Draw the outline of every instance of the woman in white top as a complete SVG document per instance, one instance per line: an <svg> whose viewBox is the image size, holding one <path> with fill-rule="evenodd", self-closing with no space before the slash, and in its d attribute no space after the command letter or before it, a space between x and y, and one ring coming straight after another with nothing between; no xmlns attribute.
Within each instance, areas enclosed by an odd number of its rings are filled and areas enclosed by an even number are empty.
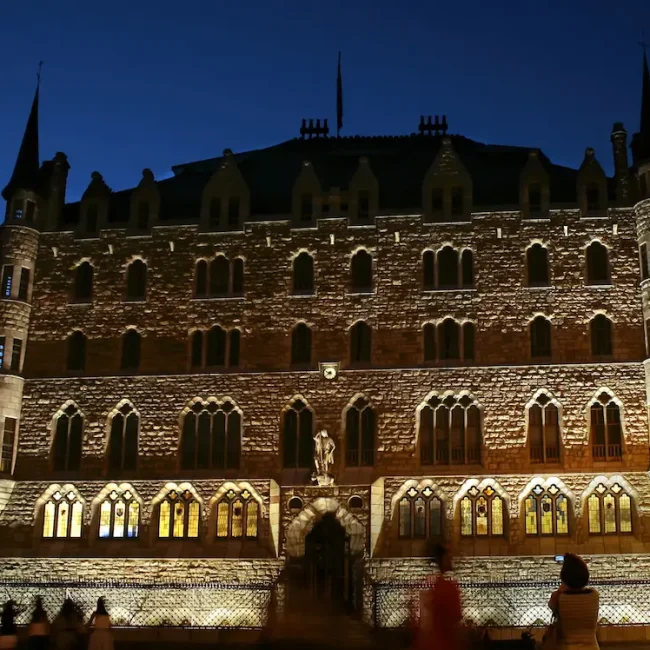
<svg viewBox="0 0 650 650"><path fill-rule="evenodd" d="M96 611L92 615L89 624L91 631L88 650L113 650L113 637L111 627L111 620L106 608L105 603L103 598L98 598Z"/></svg>
<svg viewBox="0 0 650 650"><path fill-rule="evenodd" d="M560 575L562 585L551 595L549 606L553 612L557 622L557 642L556 649L561 650L599 650L596 634L599 609L599 593L594 589L587 588L589 573L586 563L579 556L566 553Z"/></svg>

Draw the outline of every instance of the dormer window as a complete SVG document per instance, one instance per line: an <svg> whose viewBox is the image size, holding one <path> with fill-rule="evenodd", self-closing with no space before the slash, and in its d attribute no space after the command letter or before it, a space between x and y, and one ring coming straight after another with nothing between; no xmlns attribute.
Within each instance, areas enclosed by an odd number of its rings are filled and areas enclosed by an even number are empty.
<svg viewBox="0 0 650 650"><path fill-rule="evenodd" d="M528 186L528 199L529 215L539 215L541 211L541 186L538 184L532 184Z"/></svg>
<svg viewBox="0 0 650 650"><path fill-rule="evenodd" d="M137 228L140 230L147 230L149 225L149 221L150 207L148 202L143 201L138 204L138 211Z"/></svg>
<svg viewBox="0 0 650 650"><path fill-rule="evenodd" d="M92 203L87 206L86 211L86 229L88 233L96 233L98 228L98 206L96 203Z"/></svg>
<svg viewBox="0 0 650 650"><path fill-rule="evenodd" d="M301 195L301 200L300 217L301 221L311 221L313 214L313 197L311 193L305 193Z"/></svg>
<svg viewBox="0 0 650 650"><path fill-rule="evenodd" d="M358 219L368 219L370 215L370 201L369 192L366 190L362 190L358 192Z"/></svg>
<svg viewBox="0 0 650 650"><path fill-rule="evenodd" d="M597 213L600 209L600 189L598 183L589 183L586 187L586 193L587 213Z"/></svg>
<svg viewBox="0 0 650 650"><path fill-rule="evenodd" d="M433 189L432 196L432 211L435 216L441 216L444 212L444 191L442 187L437 187Z"/></svg>
<svg viewBox="0 0 650 650"><path fill-rule="evenodd" d="M23 205L22 203L17 203L14 209L14 211L13 215L16 220L22 220L24 216L24 212Z"/></svg>
<svg viewBox="0 0 650 650"><path fill-rule="evenodd" d="M451 190L451 212L452 216L461 216L464 214L463 195L463 186L454 186Z"/></svg>
<svg viewBox="0 0 650 650"><path fill-rule="evenodd" d="M210 201L209 216L209 223L211 229L216 229L219 227L221 220L221 198L214 198Z"/></svg>
<svg viewBox="0 0 650 650"><path fill-rule="evenodd" d="M235 228L239 225L240 202L240 197L230 197L228 201L228 228Z"/></svg>

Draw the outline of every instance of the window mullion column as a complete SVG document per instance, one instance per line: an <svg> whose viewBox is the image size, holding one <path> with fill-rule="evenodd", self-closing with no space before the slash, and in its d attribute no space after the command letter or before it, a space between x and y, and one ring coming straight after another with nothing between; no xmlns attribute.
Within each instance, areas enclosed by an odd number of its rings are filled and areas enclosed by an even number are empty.
<svg viewBox="0 0 650 650"><path fill-rule="evenodd" d="M541 408L542 423L541 421L542 429L542 437L543 457L543 461L546 465L547 461L546 444L546 407L544 404Z"/></svg>

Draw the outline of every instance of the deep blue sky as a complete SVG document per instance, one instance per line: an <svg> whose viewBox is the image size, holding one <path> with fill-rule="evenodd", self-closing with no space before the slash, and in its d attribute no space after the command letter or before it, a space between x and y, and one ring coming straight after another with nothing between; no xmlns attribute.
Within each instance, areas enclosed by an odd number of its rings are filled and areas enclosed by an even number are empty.
<svg viewBox="0 0 650 650"><path fill-rule="evenodd" d="M485 142L541 147L555 162L578 166L586 146L593 146L607 171L611 171L610 129L614 121L623 121L630 135L638 128L641 74L641 28L645 26L650 39L650 2L646 0L574 0L491 2L472 0L438 3L421 0L334 0L330 1L224 0L113 0L109 3L65 0L26 0L0 3L0 83L3 91L0 118L0 184L4 185L12 169L33 94L38 60L44 59L41 96L41 157L50 159L57 150L65 151L71 164L67 199L79 199L94 169L116 190L138 184L143 167L150 167L159 179L175 164L215 156L227 147L237 151L266 146L297 135L301 117L328 117L335 122L336 51L343 52L344 134L394 134L414 132L421 114L447 113L451 131Z"/></svg>

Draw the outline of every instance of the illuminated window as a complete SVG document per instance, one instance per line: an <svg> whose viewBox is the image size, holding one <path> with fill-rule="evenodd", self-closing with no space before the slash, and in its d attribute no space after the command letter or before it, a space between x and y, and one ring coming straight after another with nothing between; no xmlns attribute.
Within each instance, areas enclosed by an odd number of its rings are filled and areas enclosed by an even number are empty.
<svg viewBox="0 0 650 650"><path fill-rule="evenodd" d="M108 448L108 464L110 472L136 470L138 454L138 443L139 417L130 404L124 404L112 418Z"/></svg>
<svg viewBox="0 0 650 650"><path fill-rule="evenodd" d="M351 261L351 291L354 293L372 293L373 287L372 256L366 251L362 249L354 254Z"/></svg>
<svg viewBox="0 0 650 650"><path fill-rule="evenodd" d="M54 438L52 449L54 471L76 471L80 469L82 450L83 420L82 416L74 405L69 405L56 419Z"/></svg>
<svg viewBox="0 0 650 650"><path fill-rule="evenodd" d="M364 466L373 467L374 461L376 417L370 403L364 398L358 398L346 412L346 466Z"/></svg>
<svg viewBox="0 0 650 650"><path fill-rule="evenodd" d="M438 288L443 289L456 288L460 286L459 277L460 268L459 263L459 255L457 251L450 246L446 246L437 253L437 272Z"/></svg>
<svg viewBox="0 0 650 650"><path fill-rule="evenodd" d="M313 257L306 252L302 252L293 259L293 295L310 295L314 293L314 262Z"/></svg>
<svg viewBox="0 0 650 650"><path fill-rule="evenodd" d="M443 529L443 514L442 501L434 493L430 486L420 489L411 487L400 501L398 507L399 525L399 536L403 538L441 538Z"/></svg>
<svg viewBox="0 0 650 650"><path fill-rule="evenodd" d="M5 473L11 473L12 471L14 453L17 435L17 418L5 417L3 430L0 434L0 472Z"/></svg>
<svg viewBox="0 0 650 650"><path fill-rule="evenodd" d="M527 275L527 279L528 285L533 287L548 286L550 282L549 264L548 255L548 250L540 244L536 243L527 249L526 253Z"/></svg>
<svg viewBox="0 0 650 650"><path fill-rule="evenodd" d="M92 266L89 262L85 261L77 266L75 271L74 288L74 293L73 298L75 302L84 303L92 302L93 294L93 284L94 270Z"/></svg>
<svg viewBox="0 0 650 650"><path fill-rule="evenodd" d="M67 370L74 372L81 372L85 370L86 356L86 350L87 340L85 335L79 331L75 331L68 337L67 344Z"/></svg>
<svg viewBox="0 0 650 650"><path fill-rule="evenodd" d="M123 538L137 538L139 533L139 524L140 508L131 491L127 490L121 493L114 489L101 504L99 511L99 535L100 539Z"/></svg>
<svg viewBox="0 0 650 650"><path fill-rule="evenodd" d="M641 276L641 281L648 279L650 276L650 269L648 255L648 248L646 243L642 243L640 247L640 254Z"/></svg>
<svg viewBox="0 0 650 650"><path fill-rule="evenodd" d="M2 279L2 298L10 298L11 296L13 281L14 267L6 264L3 268Z"/></svg>
<svg viewBox="0 0 650 650"><path fill-rule="evenodd" d="M283 421L283 467L288 468L311 468L313 463L313 450L314 446L313 435L313 414L302 400L296 400L284 414Z"/></svg>
<svg viewBox="0 0 650 650"><path fill-rule="evenodd" d="M586 248L586 283L589 285L607 285L611 283L608 254L608 249L598 241L594 241Z"/></svg>
<svg viewBox="0 0 650 650"><path fill-rule="evenodd" d="M259 505L248 490L238 493L230 489L218 503L216 507L217 519L217 526L216 535L217 539L240 539L244 538L251 539L257 538L258 532Z"/></svg>
<svg viewBox="0 0 650 650"><path fill-rule="evenodd" d="M481 463L482 431L480 413L477 406L469 396L465 395L460 397L448 396L443 400L437 396L431 397L421 409L419 425L420 459L421 465L474 464Z"/></svg>
<svg viewBox="0 0 650 650"><path fill-rule="evenodd" d="M488 486L481 491L474 485L460 502L461 526L461 536L504 536L504 507L503 500L492 487Z"/></svg>
<svg viewBox="0 0 650 650"><path fill-rule="evenodd" d="M530 346L531 358L547 358L551 357L551 322L543 316L538 316L530 323Z"/></svg>
<svg viewBox="0 0 650 650"><path fill-rule="evenodd" d="M559 412L557 407L546 394L541 393L529 408L528 413L528 434L531 463L556 463L560 461L560 445Z"/></svg>
<svg viewBox="0 0 650 650"><path fill-rule="evenodd" d="M186 414L183 419L181 442L181 468L189 470L216 469L236 469L240 467L241 444L241 415L230 400L220 404L215 401L196 402Z"/></svg>
<svg viewBox="0 0 650 650"><path fill-rule="evenodd" d="M587 506L589 526L589 533L594 535L609 534L624 534L633 532L632 517L632 501L630 497L617 482L610 487L606 487L601 482L587 500Z"/></svg>
<svg viewBox="0 0 650 650"><path fill-rule="evenodd" d="M4 336L0 336L0 369L4 368L5 364L6 339Z"/></svg>
<svg viewBox="0 0 650 650"><path fill-rule="evenodd" d="M298 323L293 329L291 335L291 365L306 366L311 365L312 353L312 333L310 328L304 323Z"/></svg>
<svg viewBox="0 0 650 650"><path fill-rule="evenodd" d="M128 329L122 336L121 370L138 370L140 365L141 349L141 344L142 338L139 332L134 329Z"/></svg>
<svg viewBox="0 0 650 650"><path fill-rule="evenodd" d="M591 352L593 356L611 356L613 352L612 322L604 315L598 313L590 322Z"/></svg>
<svg viewBox="0 0 650 650"><path fill-rule="evenodd" d="M372 331L369 325L363 321L359 321L350 328L350 361L351 365L358 364L367 364L371 362L372 336Z"/></svg>
<svg viewBox="0 0 650 650"><path fill-rule="evenodd" d="M615 460L622 460L622 427L620 410L618 405L609 393L604 390L590 407L590 424L593 459L598 461Z"/></svg>
<svg viewBox="0 0 650 650"><path fill-rule="evenodd" d="M137 259L128 265L126 273L126 299L135 301L144 300L146 296L147 266L142 260Z"/></svg>
<svg viewBox="0 0 650 650"><path fill-rule="evenodd" d="M57 490L44 505L43 514L43 538L80 538L82 533L83 505L78 499L74 491L70 491L64 494Z"/></svg>
<svg viewBox="0 0 650 650"><path fill-rule="evenodd" d="M422 260L423 284L424 290L431 290L435 289L435 256L432 250L428 250L423 253Z"/></svg>
<svg viewBox="0 0 650 650"><path fill-rule="evenodd" d="M163 538L198 538L200 526L200 506L188 489L180 493L172 489L159 504L159 516L158 537Z"/></svg>
<svg viewBox="0 0 650 650"><path fill-rule="evenodd" d="M526 535L567 535L569 531L569 505L567 497L563 495L557 486L552 485L545 489L537 484L524 502Z"/></svg>

